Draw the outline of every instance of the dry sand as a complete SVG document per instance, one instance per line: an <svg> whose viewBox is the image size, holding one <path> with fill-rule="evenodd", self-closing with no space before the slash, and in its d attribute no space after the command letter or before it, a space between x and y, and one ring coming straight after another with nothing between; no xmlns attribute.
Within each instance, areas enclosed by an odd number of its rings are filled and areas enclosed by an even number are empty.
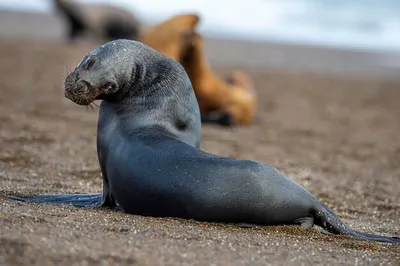
<svg viewBox="0 0 400 266"><path fill-rule="evenodd" d="M62 84L65 72L79 62L82 56L97 46L90 44L68 45L56 40L13 39L2 36L0 44L0 264L5 265L120 265L378 265L400 265L400 246L324 235L314 229L308 232L297 226L286 226L245 229L232 226L174 219L142 217L109 210L76 208L65 206L26 204L7 199L6 195L20 193L74 193L97 192L101 190L101 177L96 155L95 142L97 110L87 110L70 102L63 97ZM352 226L363 232L400 236L400 103L400 81L383 74L365 77L336 77L332 75L273 69L257 66L246 69L255 81L260 101L259 115L263 122L254 126L229 129L208 125L203 126L203 149L217 154L269 162L312 192ZM239 64L225 63L230 60L220 57L217 71L222 75ZM264 54L268 46L259 45L252 47L252 53ZM337 59L334 68L345 71L347 64ZM227 43L223 50L230 51ZM286 47L288 54L294 51ZM322 52L319 60L325 60ZM337 52L339 58L344 54Z"/></svg>

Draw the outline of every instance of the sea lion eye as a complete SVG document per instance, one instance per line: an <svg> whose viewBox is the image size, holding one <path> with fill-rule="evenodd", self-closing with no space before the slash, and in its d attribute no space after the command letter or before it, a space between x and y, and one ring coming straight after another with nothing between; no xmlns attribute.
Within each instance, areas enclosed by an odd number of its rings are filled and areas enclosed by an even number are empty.
<svg viewBox="0 0 400 266"><path fill-rule="evenodd" d="M179 120L177 120L175 126L176 126L178 130L184 130L186 129L188 125L185 121Z"/></svg>
<svg viewBox="0 0 400 266"><path fill-rule="evenodd" d="M96 58L93 54L91 57L90 55L89 61L86 67L86 70L88 70L93 66L96 61Z"/></svg>

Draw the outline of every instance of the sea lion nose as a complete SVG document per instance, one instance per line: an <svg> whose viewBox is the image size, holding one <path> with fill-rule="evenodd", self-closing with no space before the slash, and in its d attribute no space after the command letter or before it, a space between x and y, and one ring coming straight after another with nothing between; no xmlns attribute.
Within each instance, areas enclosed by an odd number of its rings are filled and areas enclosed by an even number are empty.
<svg viewBox="0 0 400 266"><path fill-rule="evenodd" d="M81 81L77 83L76 88L76 93L85 94L89 91L89 84L86 83L88 82L82 81Z"/></svg>

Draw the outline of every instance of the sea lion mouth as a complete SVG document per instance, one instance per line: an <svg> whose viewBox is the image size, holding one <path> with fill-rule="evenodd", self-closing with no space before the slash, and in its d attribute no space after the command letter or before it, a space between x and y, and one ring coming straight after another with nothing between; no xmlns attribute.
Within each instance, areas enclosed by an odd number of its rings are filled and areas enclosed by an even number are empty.
<svg viewBox="0 0 400 266"><path fill-rule="evenodd" d="M66 93L66 98L67 98L73 102L79 105L87 106L91 104L93 101L93 100L78 98L74 98L74 96L68 95Z"/></svg>
<svg viewBox="0 0 400 266"><path fill-rule="evenodd" d="M107 95L115 93L118 89L117 84L113 82L109 82L103 85L98 86L94 86L89 83L85 81L80 81L73 85L69 85L65 87L64 94L66 98L79 105L89 105L96 100L100 100Z"/></svg>
<svg viewBox="0 0 400 266"><path fill-rule="evenodd" d="M88 105L94 101L94 99L92 100L93 99L84 98L81 96L74 95L67 92L65 92L65 97L75 103L79 105Z"/></svg>
<svg viewBox="0 0 400 266"><path fill-rule="evenodd" d="M75 85L71 84L66 84L64 94L66 98L70 100L79 105L88 105L93 102L96 98L97 95L93 95L96 90L93 90L92 86L86 81L80 80L82 81L78 81Z"/></svg>

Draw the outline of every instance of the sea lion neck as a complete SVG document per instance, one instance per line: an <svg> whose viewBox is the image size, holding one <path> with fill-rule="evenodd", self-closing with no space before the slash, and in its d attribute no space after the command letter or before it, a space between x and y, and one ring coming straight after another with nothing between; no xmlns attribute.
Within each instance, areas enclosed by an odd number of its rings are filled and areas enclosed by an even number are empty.
<svg viewBox="0 0 400 266"><path fill-rule="evenodd" d="M153 99L159 102L161 98L167 98L171 95L179 92L180 84L182 79L181 77L182 73L176 71L176 65L166 60L158 60L154 62L144 61L135 62L132 67L128 77L123 71L119 71L115 72L116 78L119 82L119 89L116 93L105 95L102 99L110 103L125 105L138 104L144 105L153 101Z"/></svg>

